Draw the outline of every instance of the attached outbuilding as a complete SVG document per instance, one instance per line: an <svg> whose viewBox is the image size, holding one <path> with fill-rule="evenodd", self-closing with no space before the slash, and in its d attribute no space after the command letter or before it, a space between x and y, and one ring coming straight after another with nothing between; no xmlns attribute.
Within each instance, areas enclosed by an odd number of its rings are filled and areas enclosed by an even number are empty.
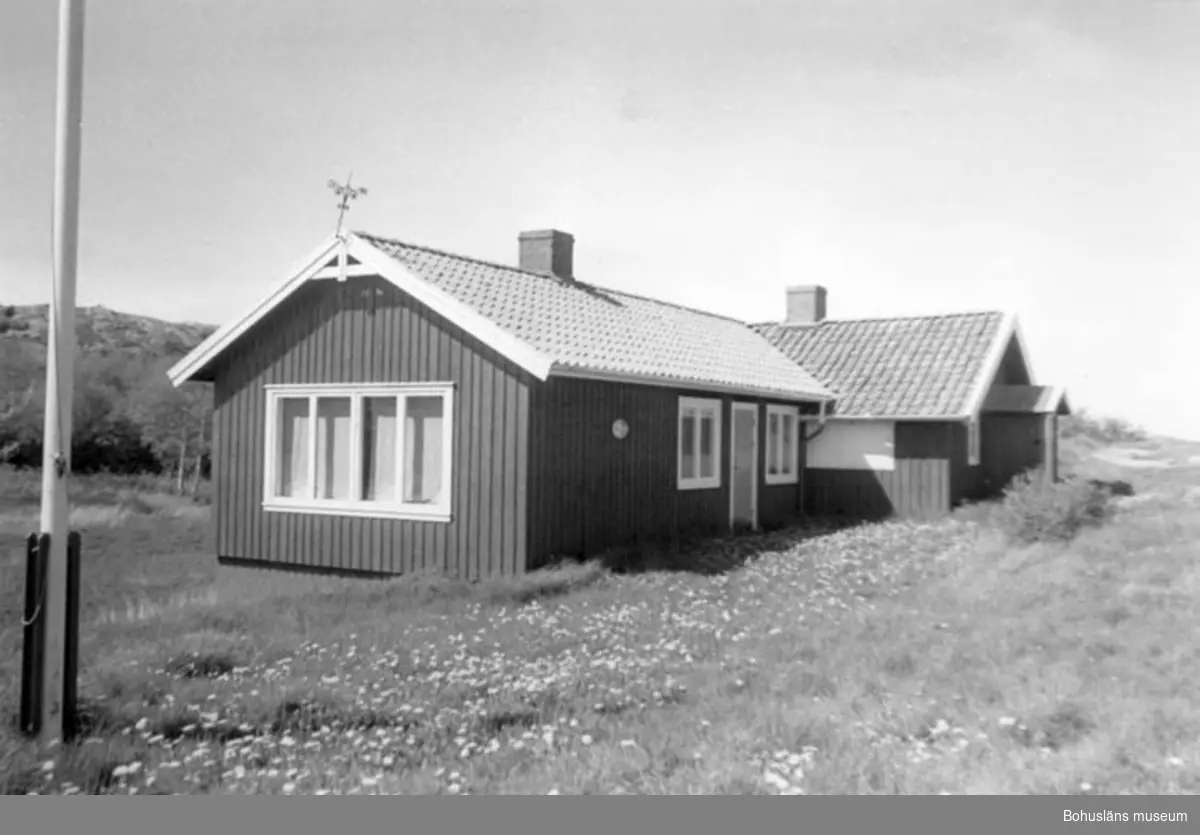
<svg viewBox="0 0 1200 835"><path fill-rule="evenodd" d="M787 289L787 317L781 322L755 325L753 329L839 395L835 415L808 440L803 506L807 514L875 519L891 516L929 518L944 514L964 501L995 496L1019 473L1036 470L1051 478L1058 478L1058 417L1070 413L1064 391L1035 383L1027 349L1015 314L996 311L888 318L839 320L826 318L827 289L810 284Z"/></svg>
<svg viewBox="0 0 1200 835"><path fill-rule="evenodd" d="M174 384L195 379L214 383L213 475L217 555L222 561L378 574L433 570L472 579L520 573L565 556L592 556L612 546L784 524L801 514L804 424L832 408L835 392L741 321L586 283L574 275L572 236L548 230L520 234L518 266L496 264L364 233L331 237L289 272L252 309L220 328L169 372Z"/></svg>

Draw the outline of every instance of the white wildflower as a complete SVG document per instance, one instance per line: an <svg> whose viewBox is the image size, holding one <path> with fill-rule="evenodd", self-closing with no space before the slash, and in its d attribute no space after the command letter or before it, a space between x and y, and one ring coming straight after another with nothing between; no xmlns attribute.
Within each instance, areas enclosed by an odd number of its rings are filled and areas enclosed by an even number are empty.
<svg viewBox="0 0 1200 835"><path fill-rule="evenodd" d="M764 781L777 790L781 791L790 787L790 783L786 778L773 771L769 770L764 773L763 777Z"/></svg>

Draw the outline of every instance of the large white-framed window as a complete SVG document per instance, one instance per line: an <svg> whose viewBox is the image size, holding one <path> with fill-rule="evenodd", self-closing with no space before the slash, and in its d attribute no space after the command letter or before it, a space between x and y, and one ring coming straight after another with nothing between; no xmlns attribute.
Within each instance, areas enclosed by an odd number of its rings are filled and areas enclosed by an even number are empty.
<svg viewBox="0 0 1200 835"><path fill-rule="evenodd" d="M778 485L798 483L798 453L799 411L797 407L775 404L766 404L766 439L764 480L766 484Z"/></svg>
<svg viewBox="0 0 1200 835"><path fill-rule="evenodd" d="M971 466L977 466L980 462L980 422L977 414L967 420L967 444L968 464Z"/></svg>
<svg viewBox="0 0 1200 835"><path fill-rule="evenodd" d="M265 476L263 505L265 510L438 521L450 521L452 484L452 426L454 387L452 383L422 383L418 384L276 385L266 386Z"/></svg>
<svg viewBox="0 0 1200 835"><path fill-rule="evenodd" d="M678 440L678 488L682 490L719 488L721 484L720 466L721 456L721 428L722 400L685 397L679 399Z"/></svg>

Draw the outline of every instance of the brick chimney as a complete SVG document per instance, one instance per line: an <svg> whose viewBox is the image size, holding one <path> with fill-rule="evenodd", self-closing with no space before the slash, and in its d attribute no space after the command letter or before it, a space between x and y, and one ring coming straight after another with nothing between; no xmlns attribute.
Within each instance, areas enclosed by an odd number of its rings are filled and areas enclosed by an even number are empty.
<svg viewBox="0 0 1200 835"><path fill-rule="evenodd" d="M826 317L826 300L827 292L825 287L818 285L799 285L787 287L787 303L785 324L793 325L802 324L814 324L822 322Z"/></svg>
<svg viewBox="0 0 1200 835"><path fill-rule="evenodd" d="M552 229L521 232L519 236L519 267L524 270L553 275L564 280L573 280L573 236L567 233Z"/></svg>

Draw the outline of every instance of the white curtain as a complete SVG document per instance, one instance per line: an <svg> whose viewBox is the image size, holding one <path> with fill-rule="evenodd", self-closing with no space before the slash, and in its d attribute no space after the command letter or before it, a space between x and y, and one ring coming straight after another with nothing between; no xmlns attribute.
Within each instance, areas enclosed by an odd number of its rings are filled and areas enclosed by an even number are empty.
<svg viewBox="0 0 1200 835"><path fill-rule="evenodd" d="M443 476L442 469L443 457L443 398L439 396L429 397L410 397L406 399L404 467L404 501L416 503L438 503L441 497Z"/></svg>
<svg viewBox="0 0 1200 835"><path fill-rule="evenodd" d="M279 462L277 473L276 494L282 497L295 498L303 497L308 482L309 470L308 454L309 450L309 402L307 398L284 398L279 403L279 421L280 437L278 450Z"/></svg>
<svg viewBox="0 0 1200 835"><path fill-rule="evenodd" d="M792 474L793 464L793 435L795 427L795 418L791 415L784 415L780 417L782 424L781 428L782 440L782 459L780 467L781 473L789 475Z"/></svg>
<svg viewBox="0 0 1200 835"><path fill-rule="evenodd" d="M681 414L680 429L680 456L681 478L692 479L696 474L695 447L696 440L695 433L695 428L696 411L688 409Z"/></svg>
<svg viewBox="0 0 1200 835"><path fill-rule="evenodd" d="M768 417L767 462L767 472L772 475L778 474L780 468L777 464L780 452L780 415L771 412Z"/></svg>
<svg viewBox="0 0 1200 835"><path fill-rule="evenodd" d="M393 397L367 398L363 399L363 474L362 497L368 501L394 501L396 492L397 400Z"/></svg>
<svg viewBox="0 0 1200 835"><path fill-rule="evenodd" d="M706 412L701 415L700 420L700 478L712 478L716 473L716 466L714 444L715 419L711 413Z"/></svg>
<svg viewBox="0 0 1200 835"><path fill-rule="evenodd" d="M350 498L350 480L351 402L349 398L319 398L317 408L317 450L316 457L317 497L322 499L345 500Z"/></svg>

